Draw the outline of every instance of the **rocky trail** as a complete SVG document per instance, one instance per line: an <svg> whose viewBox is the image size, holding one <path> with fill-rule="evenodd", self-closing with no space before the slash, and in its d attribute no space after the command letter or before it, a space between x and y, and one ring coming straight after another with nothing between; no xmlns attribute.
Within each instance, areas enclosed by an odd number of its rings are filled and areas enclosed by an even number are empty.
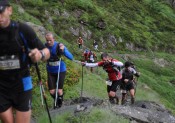
<svg viewBox="0 0 175 123"><path fill-rule="evenodd" d="M128 102L126 105L117 105L111 104L107 101L109 100L94 99L96 98L81 97L83 98L79 98L72 100L65 101L63 106L61 108L53 110L50 110L51 117L53 117L59 114L64 114L62 113L68 112L72 113L74 116L78 116L79 113L83 113L85 114L90 113L91 109L95 107L102 108L106 109L107 108L117 115L120 115L128 119L133 123L175 123L175 116L168 110L162 105L154 102L144 101L136 101L134 105L130 105ZM34 119L30 122L32 123L36 123L36 121Z"/></svg>

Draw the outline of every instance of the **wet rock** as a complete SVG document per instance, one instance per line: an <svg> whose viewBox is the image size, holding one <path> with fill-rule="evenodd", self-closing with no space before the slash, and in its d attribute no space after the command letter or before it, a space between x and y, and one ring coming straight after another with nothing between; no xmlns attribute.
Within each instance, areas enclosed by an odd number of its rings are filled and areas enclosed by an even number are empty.
<svg viewBox="0 0 175 123"><path fill-rule="evenodd" d="M163 105L158 104L154 102L140 101L139 101L135 103L136 104L132 106L126 105L128 106L115 106L111 108L111 110L125 117L136 121L140 123L166 123L164 122L171 123L175 123L175 118L171 113L171 112L166 109L165 108Z"/></svg>

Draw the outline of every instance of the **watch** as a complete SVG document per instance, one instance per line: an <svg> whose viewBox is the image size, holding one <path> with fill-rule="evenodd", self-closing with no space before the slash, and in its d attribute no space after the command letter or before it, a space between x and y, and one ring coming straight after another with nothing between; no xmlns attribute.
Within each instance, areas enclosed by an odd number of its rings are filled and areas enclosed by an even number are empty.
<svg viewBox="0 0 175 123"><path fill-rule="evenodd" d="M42 61L45 57L45 53L41 50L40 49L41 56L42 55L41 59Z"/></svg>

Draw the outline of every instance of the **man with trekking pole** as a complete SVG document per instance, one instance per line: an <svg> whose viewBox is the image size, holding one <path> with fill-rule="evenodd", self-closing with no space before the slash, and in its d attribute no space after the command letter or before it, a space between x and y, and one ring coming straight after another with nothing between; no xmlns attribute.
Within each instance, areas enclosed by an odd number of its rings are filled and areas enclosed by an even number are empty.
<svg viewBox="0 0 175 123"><path fill-rule="evenodd" d="M108 73L108 81L106 81L107 87L107 91L109 99L109 102L112 104L119 104L119 99L117 94L116 96L117 87L120 86L121 82L120 81L122 77L118 69L116 68L119 67L123 66L123 63L119 61L116 59L111 58L107 53L103 53L102 55L101 53L101 57L102 61L94 63L88 63L82 62L82 65L88 67L95 67L99 66L104 68L103 69Z"/></svg>
<svg viewBox="0 0 175 123"><path fill-rule="evenodd" d="M48 49L49 49L51 56L47 62L47 66L48 80L48 85L50 94L54 100L54 105L53 109L58 108L62 106L63 98L63 89L64 81L66 74L66 65L64 61L62 60L61 56L64 56L70 60L73 60L73 56L65 46L61 43L59 43L55 41L53 33L49 32L45 35L46 40L46 44L45 44Z"/></svg>
<svg viewBox="0 0 175 123"><path fill-rule="evenodd" d="M31 114L32 94L32 79L30 75L30 70L31 63L35 63L41 60L46 61L50 56L49 50L44 46L31 27L23 23L18 23L10 19L10 17L12 14L12 8L7 0L0 0L0 50L1 48L0 57L0 118L1 122L6 123L30 123ZM15 110L15 115L13 114Z"/></svg>

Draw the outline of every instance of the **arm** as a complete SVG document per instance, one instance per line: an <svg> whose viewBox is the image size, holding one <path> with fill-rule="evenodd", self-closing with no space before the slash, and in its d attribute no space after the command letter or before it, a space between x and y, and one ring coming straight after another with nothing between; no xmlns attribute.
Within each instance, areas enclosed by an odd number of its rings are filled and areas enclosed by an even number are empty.
<svg viewBox="0 0 175 123"><path fill-rule="evenodd" d="M73 55L69 52L67 48L65 47L63 52L64 56L66 56L68 59L73 60Z"/></svg>
<svg viewBox="0 0 175 123"><path fill-rule="evenodd" d="M40 60L45 61L50 57L50 53L49 51L44 45L38 37L33 29L27 25L22 23L19 23L19 31L22 36L22 40L26 40L22 42L26 42L28 48L29 48L28 50L29 54L28 54L31 59L34 63L40 61Z"/></svg>
<svg viewBox="0 0 175 123"><path fill-rule="evenodd" d="M60 48L60 49L64 55L66 57L71 60L73 60L73 56L65 46L61 43L58 45L60 46L56 48Z"/></svg>
<svg viewBox="0 0 175 123"><path fill-rule="evenodd" d="M29 54L29 56L34 63L41 61L39 60L46 61L48 58L49 60L50 54L50 53L48 49L47 48L41 49L43 50L39 50L36 48L34 49L32 49Z"/></svg>
<svg viewBox="0 0 175 123"><path fill-rule="evenodd" d="M140 75L134 68L130 68L130 69L136 77L139 77Z"/></svg>
<svg viewBox="0 0 175 123"><path fill-rule="evenodd" d="M114 61L112 62L114 66L115 65L121 67L123 66L123 63L119 61Z"/></svg>
<svg viewBox="0 0 175 123"><path fill-rule="evenodd" d="M85 63L85 66L88 67L94 67L98 66L98 63Z"/></svg>

